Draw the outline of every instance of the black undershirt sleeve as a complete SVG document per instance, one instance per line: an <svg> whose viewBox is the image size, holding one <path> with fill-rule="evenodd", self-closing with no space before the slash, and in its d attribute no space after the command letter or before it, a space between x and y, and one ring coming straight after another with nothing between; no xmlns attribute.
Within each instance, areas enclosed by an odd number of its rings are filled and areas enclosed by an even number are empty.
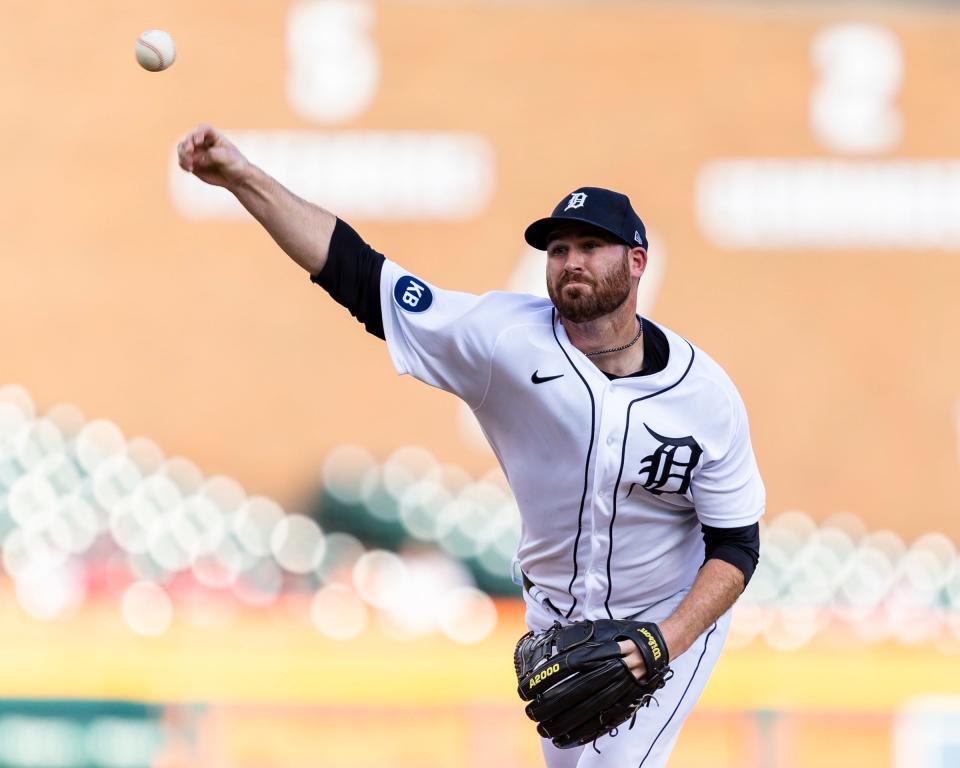
<svg viewBox="0 0 960 768"><path fill-rule="evenodd" d="M760 539L758 522L748 526L729 528L719 528L701 524L705 546L705 562L710 559L720 559L738 568L744 574L744 585L748 584L759 560Z"/></svg>
<svg viewBox="0 0 960 768"><path fill-rule="evenodd" d="M367 332L385 340L380 294L380 278L385 258L365 242L355 230L339 218L333 232L325 265L319 273L311 276L311 281L323 287L337 303L347 308L354 317L365 326Z"/></svg>

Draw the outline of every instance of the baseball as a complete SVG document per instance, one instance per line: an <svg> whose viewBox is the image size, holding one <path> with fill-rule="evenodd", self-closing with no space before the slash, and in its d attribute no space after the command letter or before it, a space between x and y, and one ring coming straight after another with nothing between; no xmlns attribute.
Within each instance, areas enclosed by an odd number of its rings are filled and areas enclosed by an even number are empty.
<svg viewBox="0 0 960 768"><path fill-rule="evenodd" d="M138 63L146 70L153 72L165 70L173 64L176 56L175 44L170 34L165 31L157 29L151 29L142 33L135 44L135 53Z"/></svg>

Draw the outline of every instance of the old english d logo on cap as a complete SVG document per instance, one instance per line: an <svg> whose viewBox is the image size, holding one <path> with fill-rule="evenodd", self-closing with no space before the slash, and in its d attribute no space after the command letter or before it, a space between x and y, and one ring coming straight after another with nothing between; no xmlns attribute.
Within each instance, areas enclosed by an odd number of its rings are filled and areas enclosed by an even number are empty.
<svg viewBox="0 0 960 768"><path fill-rule="evenodd" d="M565 211L573 209L582 208L586 202L587 194L583 192L576 192L571 194L564 210Z"/></svg>

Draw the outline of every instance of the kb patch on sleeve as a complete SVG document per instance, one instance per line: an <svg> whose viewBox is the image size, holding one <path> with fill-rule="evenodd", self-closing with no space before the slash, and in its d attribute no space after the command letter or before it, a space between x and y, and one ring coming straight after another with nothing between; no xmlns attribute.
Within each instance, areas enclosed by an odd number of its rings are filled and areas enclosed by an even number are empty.
<svg viewBox="0 0 960 768"><path fill-rule="evenodd" d="M394 299L398 306L405 311L413 313L420 313L426 311L431 306L433 299L432 293L426 284L410 275L405 275L397 280L394 290Z"/></svg>

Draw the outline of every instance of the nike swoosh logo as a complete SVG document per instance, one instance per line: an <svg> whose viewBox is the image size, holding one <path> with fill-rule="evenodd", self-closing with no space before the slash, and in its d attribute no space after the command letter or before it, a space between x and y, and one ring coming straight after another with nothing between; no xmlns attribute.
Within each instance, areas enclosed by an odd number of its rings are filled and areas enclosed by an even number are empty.
<svg viewBox="0 0 960 768"><path fill-rule="evenodd" d="M565 374L561 374L552 376L542 377L538 376L538 370L532 374L531 379L532 383L539 384L554 380L560 378Z"/></svg>

